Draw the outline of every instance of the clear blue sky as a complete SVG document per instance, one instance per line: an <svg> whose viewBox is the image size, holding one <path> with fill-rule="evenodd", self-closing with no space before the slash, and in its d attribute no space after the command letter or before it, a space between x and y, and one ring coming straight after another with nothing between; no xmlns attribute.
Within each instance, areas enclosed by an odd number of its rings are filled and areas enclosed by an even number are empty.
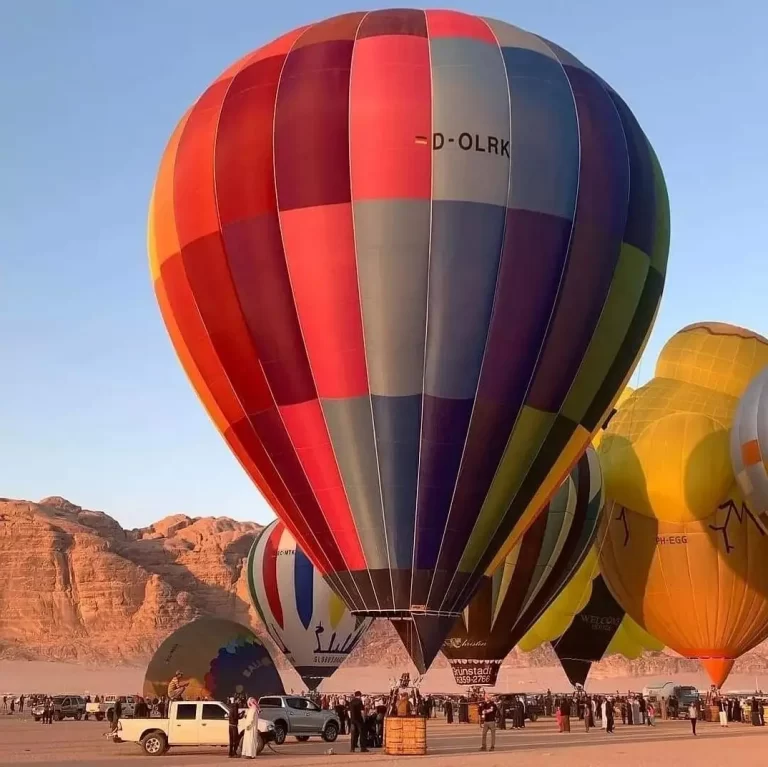
<svg viewBox="0 0 768 767"><path fill-rule="evenodd" d="M348 0L291 1L237 0L0 0L0 487L0 495L35 499L58 493L83 506L106 510L127 526L143 525L169 513L220 514L263 521L272 515L209 422L178 365L157 310L149 281L145 241L148 198L161 152L179 116L213 78L236 58L302 23L366 5ZM662 342L684 324L707 319L729 321L768 333L768 195L766 191L768 118L765 77L766 4L747 0L648 0L636 3L596 0L580 2L475 0L457 6L514 23L550 38L572 51L613 85L629 103L657 150L668 181L672 210L672 247L665 296L653 337L639 371L639 380L648 379Z"/></svg>

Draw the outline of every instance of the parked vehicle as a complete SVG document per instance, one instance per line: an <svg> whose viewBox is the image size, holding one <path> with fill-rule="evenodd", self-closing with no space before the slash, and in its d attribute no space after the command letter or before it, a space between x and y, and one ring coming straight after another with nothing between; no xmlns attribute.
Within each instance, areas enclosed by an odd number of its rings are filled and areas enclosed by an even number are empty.
<svg viewBox="0 0 768 767"><path fill-rule="evenodd" d="M140 744L146 755L158 756L167 752L169 748L179 746L187 747L196 746L229 746L228 706L218 701L174 701L169 704L168 718L139 718L121 719L118 724L116 742L134 742ZM275 729L273 723L259 717L258 724L258 752L260 753L265 744L275 740ZM243 733L245 726L245 719L240 719L239 732Z"/></svg>
<svg viewBox="0 0 768 767"><path fill-rule="evenodd" d="M327 742L335 741L341 729L339 718L335 711L324 710L309 698L298 696L267 696L260 698L259 703L263 714L274 723L276 744L282 744L288 734L295 736L297 740L303 742L314 736L318 736Z"/></svg>
<svg viewBox="0 0 768 767"><path fill-rule="evenodd" d="M697 704L700 698L700 693L696 687L688 685L681 685L675 682L670 681L662 685L653 687L644 687L642 693L645 698L655 701L659 701L663 697L669 701L673 697L677 702L678 717L687 718L688 707L692 704Z"/></svg>
<svg viewBox="0 0 768 767"><path fill-rule="evenodd" d="M82 696L57 696L52 699L53 705L53 717L59 721L61 721L66 718L72 718L76 720L82 719L86 711L86 703ZM32 708L32 714L35 721L39 721L42 719L44 710L44 703L39 703Z"/></svg>
<svg viewBox="0 0 768 767"><path fill-rule="evenodd" d="M120 699L122 707L122 712L121 716L128 718L133 716L136 701L134 696L122 696L110 695L104 697L101 702L91 702L86 705L86 716L92 716L100 722L106 717L111 722L113 718L115 702Z"/></svg>

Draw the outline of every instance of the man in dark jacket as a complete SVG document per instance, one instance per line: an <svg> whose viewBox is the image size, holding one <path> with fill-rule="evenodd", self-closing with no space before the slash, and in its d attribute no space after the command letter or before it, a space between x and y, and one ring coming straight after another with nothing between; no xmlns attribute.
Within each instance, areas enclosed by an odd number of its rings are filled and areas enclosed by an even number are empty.
<svg viewBox="0 0 768 767"><path fill-rule="evenodd" d="M115 701L113 709L113 716L111 724L111 730L116 733L119 721L122 716L122 700L118 697Z"/></svg>
<svg viewBox="0 0 768 767"><path fill-rule="evenodd" d="M362 701L360 692L356 691L353 698L348 704L350 721L351 745L351 751L355 752L359 743L361 752L367 752L365 727L364 718L364 706Z"/></svg>
<svg viewBox="0 0 768 767"><path fill-rule="evenodd" d="M229 758L238 758L237 752L241 736L238 725L241 715L238 705L237 697L229 705L228 723L229 725Z"/></svg>

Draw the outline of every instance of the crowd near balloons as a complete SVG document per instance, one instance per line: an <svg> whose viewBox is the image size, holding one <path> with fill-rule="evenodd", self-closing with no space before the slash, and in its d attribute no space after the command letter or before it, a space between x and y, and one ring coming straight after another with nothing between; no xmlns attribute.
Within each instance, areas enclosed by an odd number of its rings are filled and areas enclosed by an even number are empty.
<svg viewBox="0 0 768 767"><path fill-rule="evenodd" d="M755 331L705 319L674 334L660 352L652 379L629 386L660 309L669 249L670 212L663 172L651 144L626 102L602 77L555 43L506 23L456 11L399 9L343 14L287 33L228 67L183 114L162 157L151 200L149 222L150 269L158 303L176 353L204 408L277 519L257 536L247 561L248 595L265 631L311 691L319 687L351 653L374 621L391 621L420 675L442 650L461 686L494 686L504 657L516 646L527 652L550 642L571 683L581 691L593 663L615 652L632 658L665 647L699 662L720 688L737 658L768 637L768 340ZM147 674L147 694L166 686L178 669L207 695L276 694L284 691L269 653L250 628L212 619L185 626L160 649ZM609 724L615 716L653 722L644 701L595 699L580 696L543 701L565 729L572 715Z"/></svg>

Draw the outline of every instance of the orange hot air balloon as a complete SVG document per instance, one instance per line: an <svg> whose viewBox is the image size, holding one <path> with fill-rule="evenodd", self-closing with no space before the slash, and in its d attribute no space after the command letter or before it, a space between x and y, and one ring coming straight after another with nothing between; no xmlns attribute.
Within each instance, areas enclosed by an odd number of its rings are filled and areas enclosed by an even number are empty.
<svg viewBox="0 0 768 767"><path fill-rule="evenodd" d="M629 397L609 423L599 447L609 502L603 523L605 538L600 555L600 569L616 599L633 619L670 648L686 656L699 659L716 685L721 686L737 658L768 637L768 535L739 488L730 455L731 432L739 403L753 378L768 364L768 340L748 330L718 323L703 323L683 329L666 344L657 362L656 377Z"/></svg>

